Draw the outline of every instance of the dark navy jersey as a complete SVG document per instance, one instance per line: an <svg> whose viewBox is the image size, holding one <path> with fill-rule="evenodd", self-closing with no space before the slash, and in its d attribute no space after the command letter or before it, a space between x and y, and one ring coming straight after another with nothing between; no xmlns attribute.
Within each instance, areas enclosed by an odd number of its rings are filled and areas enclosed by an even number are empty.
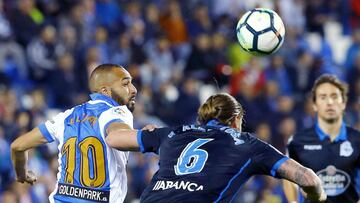
<svg viewBox="0 0 360 203"><path fill-rule="evenodd" d="M321 180L325 191L328 197L326 202L331 203L355 203L360 199L358 194L360 187L359 183L360 177L360 133L353 128L347 127L343 124L339 134L334 141L330 141L330 138L320 129L318 125L299 133L295 134L288 144L288 150L289 156L303 165L313 170L318 175ZM305 202L301 196L299 202Z"/></svg>
<svg viewBox="0 0 360 203"><path fill-rule="evenodd" d="M271 146L259 140L248 133L242 133L234 129L227 126L223 126L213 120L209 122L207 126L190 125L186 125L175 128L160 128L151 132L147 131L139 131L138 136L138 141L141 152L154 152L160 154L159 164L160 168L153 177L150 183L141 196L141 202L231 202L242 185L253 175L257 174L277 176L277 170L288 158Z"/></svg>

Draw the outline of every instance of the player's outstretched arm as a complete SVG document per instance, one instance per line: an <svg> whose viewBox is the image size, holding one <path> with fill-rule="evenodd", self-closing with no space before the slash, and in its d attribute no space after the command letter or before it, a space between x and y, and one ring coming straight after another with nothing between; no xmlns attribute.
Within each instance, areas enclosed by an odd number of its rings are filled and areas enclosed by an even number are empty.
<svg viewBox="0 0 360 203"><path fill-rule="evenodd" d="M277 172L279 176L295 183L299 185L303 191L303 196L311 201L322 202L326 200L326 195L321 185L321 181L318 177L312 170L301 165L295 161L291 159L289 159L282 164L277 171Z"/></svg>
<svg viewBox="0 0 360 203"><path fill-rule="evenodd" d="M36 181L36 177L34 173L31 171L27 170L27 163L28 155L27 150L37 147L48 142L44 136L42 134L39 129L40 128L34 128L33 130L17 138L11 145L11 155L12 161L16 174L16 179L17 181L22 183L26 182L30 184L32 184Z"/></svg>
<svg viewBox="0 0 360 203"><path fill-rule="evenodd" d="M107 134L106 138L106 142L109 147L115 148L119 150L126 151L138 151L140 150L139 145L137 139L137 134L138 130L133 130L131 127L124 123L115 122L110 124L108 128L106 130Z"/></svg>

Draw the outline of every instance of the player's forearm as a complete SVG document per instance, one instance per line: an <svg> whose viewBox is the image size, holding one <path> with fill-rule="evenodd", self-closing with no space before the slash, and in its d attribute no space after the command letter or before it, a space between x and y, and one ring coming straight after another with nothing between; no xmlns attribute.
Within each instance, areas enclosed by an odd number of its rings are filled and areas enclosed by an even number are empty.
<svg viewBox="0 0 360 203"><path fill-rule="evenodd" d="M26 176L26 167L28 156L28 155L27 151L19 151L15 149L12 146L11 151L11 155L12 161L17 177L20 178L20 177L23 178Z"/></svg>
<svg viewBox="0 0 360 203"><path fill-rule="evenodd" d="M139 151L139 146L138 146L136 133L137 131L132 129L131 127L124 123L114 122L110 124L106 130L107 135L105 140L108 146L119 150L126 151Z"/></svg>
<svg viewBox="0 0 360 203"><path fill-rule="evenodd" d="M39 128L34 128L34 129L27 133L23 135L18 137L11 145L11 156L13 165L16 172L18 182L25 182L25 181L31 184L36 181L36 177L32 177L35 175L33 174L28 174L27 168L27 164L28 156L27 150L37 147L48 142L47 140L40 131Z"/></svg>
<svg viewBox="0 0 360 203"><path fill-rule="evenodd" d="M25 140L23 136L21 136L15 140L11 145L11 157L14 168L18 177L22 177L25 176L26 172L27 154L26 150L28 149L26 142L26 138Z"/></svg>
<svg viewBox="0 0 360 203"><path fill-rule="evenodd" d="M322 195L323 191L321 184L321 181L315 173L311 170L307 168L304 167L302 168L296 172L296 180L299 185L302 189L307 195L308 199L313 199L311 200L318 199Z"/></svg>
<svg viewBox="0 0 360 203"><path fill-rule="evenodd" d="M294 181L302 188L307 190L316 189L320 192L321 187L321 183L319 179L313 171L305 167L300 166L295 169Z"/></svg>
<svg viewBox="0 0 360 203"><path fill-rule="evenodd" d="M109 130L106 138L106 142L110 147L115 148L119 150L126 151L139 151L139 145L137 142L137 131L135 130L119 129L115 129L113 130Z"/></svg>
<svg viewBox="0 0 360 203"><path fill-rule="evenodd" d="M283 163L278 170L278 174L282 177L295 183L299 185L307 195L308 200L309 199L314 200L320 199L323 193L323 191L320 180L312 170L305 167L304 167L295 161L291 159Z"/></svg>

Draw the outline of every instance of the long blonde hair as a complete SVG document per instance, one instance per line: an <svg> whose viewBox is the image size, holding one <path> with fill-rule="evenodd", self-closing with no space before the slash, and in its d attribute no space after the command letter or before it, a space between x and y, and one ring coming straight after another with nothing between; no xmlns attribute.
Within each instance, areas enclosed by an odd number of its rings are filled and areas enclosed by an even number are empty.
<svg viewBox="0 0 360 203"><path fill-rule="evenodd" d="M219 122L223 124L230 125L233 120L236 116L241 116L242 118L244 114L243 109L241 105L235 98L230 95L226 93L219 93L211 96L207 99L205 103L200 106L198 110L198 122L201 124L205 124L211 120L214 119L218 120Z"/></svg>

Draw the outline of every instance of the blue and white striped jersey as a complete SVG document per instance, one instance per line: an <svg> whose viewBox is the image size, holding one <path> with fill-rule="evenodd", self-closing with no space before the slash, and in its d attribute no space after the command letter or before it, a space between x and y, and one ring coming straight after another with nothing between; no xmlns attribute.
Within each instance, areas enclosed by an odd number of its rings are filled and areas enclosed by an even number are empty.
<svg viewBox="0 0 360 203"><path fill-rule="evenodd" d="M49 198L50 202L76 202L80 203L91 202L108 202L112 203L124 201L127 190L126 166L128 158L128 152L122 152L108 147L105 141L107 126L114 122L123 122L133 128L133 116L126 106L121 106L116 102L110 98L104 95L95 93L90 95L91 100L83 104L58 114L51 120L47 121L39 126L40 131L49 142L58 141L59 156L58 160L59 164L56 187Z"/></svg>

